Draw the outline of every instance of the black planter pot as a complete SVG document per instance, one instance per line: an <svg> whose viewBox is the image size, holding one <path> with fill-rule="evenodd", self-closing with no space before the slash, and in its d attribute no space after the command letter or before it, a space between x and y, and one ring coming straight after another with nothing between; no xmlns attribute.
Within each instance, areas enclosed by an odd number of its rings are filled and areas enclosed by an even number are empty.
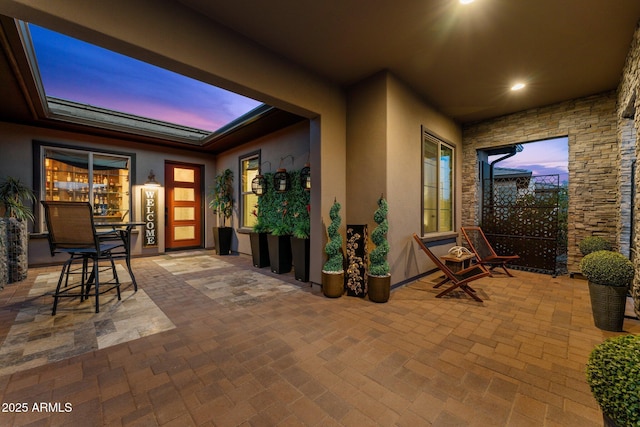
<svg viewBox="0 0 640 427"><path fill-rule="evenodd" d="M233 228L229 227L213 227L214 242L217 255L229 255L231 251L231 245L233 232Z"/></svg>
<svg viewBox="0 0 640 427"><path fill-rule="evenodd" d="M588 283L593 316L595 326L602 330L620 332L623 330L624 315L626 306L627 286L609 286L597 284L590 281Z"/></svg>
<svg viewBox="0 0 640 427"><path fill-rule="evenodd" d="M310 249L310 242L308 238L298 238L292 235L291 240L291 244L292 256L295 278L300 281L305 282L309 282L309 267L310 259L309 255Z"/></svg>
<svg viewBox="0 0 640 427"><path fill-rule="evenodd" d="M281 274L290 272L292 268L291 236L290 235L278 236L270 234L267 236L268 242L268 248L271 271L277 274Z"/></svg>
<svg viewBox="0 0 640 427"><path fill-rule="evenodd" d="M252 232L250 235L250 240L252 255L253 262L253 266L258 268L262 268L270 265L269 253L268 248L267 233L256 233Z"/></svg>

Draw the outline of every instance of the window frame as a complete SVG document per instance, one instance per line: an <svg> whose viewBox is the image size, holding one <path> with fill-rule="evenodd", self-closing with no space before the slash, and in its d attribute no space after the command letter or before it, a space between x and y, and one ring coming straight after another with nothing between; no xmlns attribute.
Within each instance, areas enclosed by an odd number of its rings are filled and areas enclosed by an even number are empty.
<svg viewBox="0 0 640 427"><path fill-rule="evenodd" d="M456 194L455 190L456 186L456 145L439 136L422 126L421 129L421 225L422 236L451 233L454 233L456 229ZM426 184L425 165L424 161L425 157L425 143L428 142L436 144L437 152L437 164L435 167L436 180L437 184L436 189L436 224L435 231L427 231L425 221L425 188ZM442 213L444 208L442 205L442 166L441 162L443 147L451 151L450 182L449 181L450 190L451 204L449 208L451 228L447 230L442 230Z"/></svg>
<svg viewBox="0 0 640 427"><path fill-rule="evenodd" d="M253 225L249 225L245 224L245 210L253 208L250 206L246 206L246 196L253 195L258 198L251 190L251 182L246 183L247 185L248 191L244 191L245 184L244 181L245 179L243 166L243 162L251 160L255 158L257 161L258 169L258 173L260 172L261 158L261 150L256 150L239 156L238 161L239 178L238 183L239 187L238 192L238 203L239 207L238 212L239 231L246 232L251 232L253 229Z"/></svg>
<svg viewBox="0 0 640 427"><path fill-rule="evenodd" d="M127 189L129 200L129 210L128 214L130 219L135 218L136 211L135 197L132 190L136 184L136 153L99 149L86 146L45 142L43 141L33 141L32 149L33 169L33 186L37 199L36 203L38 206L33 209L35 218L34 223L34 230L44 233L46 229L44 214L44 209L39 201L45 200L45 196L46 189L44 184L44 180L46 176L44 154L47 149L69 151L87 154L88 158L92 159L94 155L102 155L122 157L127 157L129 162L129 184ZM92 167L93 169L93 162L91 162Z"/></svg>

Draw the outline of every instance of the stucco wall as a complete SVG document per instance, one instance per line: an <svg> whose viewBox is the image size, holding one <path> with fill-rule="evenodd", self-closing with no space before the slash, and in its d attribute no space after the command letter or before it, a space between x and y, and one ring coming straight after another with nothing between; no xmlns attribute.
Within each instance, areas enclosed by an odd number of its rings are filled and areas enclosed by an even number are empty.
<svg viewBox="0 0 640 427"><path fill-rule="evenodd" d="M420 233L422 217L421 208L422 187L421 130L422 125L456 146L459 160L461 153L461 130L456 123L433 108L415 94L400 80L388 72L381 72L351 88L348 93L348 150L347 193L351 202L346 221L355 224L367 224L370 232L376 227L373 216L378 198L383 193L389 204L389 230L388 237L390 248L388 259L391 268L392 284L398 283L429 270L434 267L425 254L420 253L412 238L413 233ZM461 191L460 172L458 167L456 197L458 201ZM460 220L460 207L457 206L456 222Z"/></svg>
<svg viewBox="0 0 640 427"><path fill-rule="evenodd" d="M213 182L216 172L216 168L213 156L162 147L156 148L148 144L137 144L127 141L68 132L64 132L28 126L0 122L0 153L0 177L12 176L17 178L34 189L33 175L32 141L36 140L42 143L52 143L78 147L78 149L115 151L136 154L135 173L132 177L132 188L131 201L135 215L134 220L142 220L142 211L139 207L140 187L147 179L150 170L153 169L157 180L164 186L164 166L165 160L195 164L204 166L204 174L202 178L205 185ZM164 215L158 215L158 248L142 248L142 240L135 235L132 240L132 250L134 254L149 254L164 252ZM33 239L30 245L30 264L38 264L52 262L45 239ZM204 245L211 248L214 244L211 227L216 219L207 208L204 219L205 235ZM160 193L158 212L164 212L164 194ZM36 225L35 232L40 231Z"/></svg>
<svg viewBox="0 0 640 427"><path fill-rule="evenodd" d="M216 167L219 172L229 167L234 173L234 196L235 202L231 224L235 231L235 236L232 249L244 254L251 254L249 234L237 231L240 225L239 210L239 192L241 177L239 159L260 149L263 173L274 172L279 166L282 158L286 157L281 165L289 171L302 169L308 160L310 147L310 125L308 121L304 121L260 138L242 146L228 151L216 157ZM312 187L314 184L314 170L312 166ZM213 181L208 183L208 188L213 186Z"/></svg>
<svg viewBox="0 0 640 427"><path fill-rule="evenodd" d="M600 235L608 237L612 242L617 242L618 216L618 167L619 151L617 137L616 92L608 92L603 94L572 100L545 107L528 110L479 123L464 125L463 130L463 187L462 202L464 207L473 207L462 211L462 225L477 225L479 218L479 187L477 150L559 137L568 137L569 157L568 263L569 272L578 271L579 253L577 245L585 236Z"/></svg>

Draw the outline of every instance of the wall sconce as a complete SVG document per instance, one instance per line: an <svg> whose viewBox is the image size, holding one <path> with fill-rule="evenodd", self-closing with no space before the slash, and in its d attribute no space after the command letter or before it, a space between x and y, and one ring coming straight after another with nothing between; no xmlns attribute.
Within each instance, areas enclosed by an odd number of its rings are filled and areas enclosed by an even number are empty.
<svg viewBox="0 0 640 427"><path fill-rule="evenodd" d="M265 177L261 173L261 166L265 163L269 163L271 168L271 164L268 160L259 165L258 172L258 176L254 177L251 183L251 187L252 191L255 195L262 196L266 191L267 185Z"/></svg>
<svg viewBox="0 0 640 427"><path fill-rule="evenodd" d="M252 180L251 184L251 188L253 193L261 197L264 193L266 188L266 181L263 175L259 174Z"/></svg>
<svg viewBox="0 0 640 427"><path fill-rule="evenodd" d="M274 176L274 187L277 192L287 192L290 188L290 178L285 168L281 167L283 162L285 158L292 157L292 164L294 160L293 155L288 155L281 158L280 165L276 172Z"/></svg>
<svg viewBox="0 0 640 427"><path fill-rule="evenodd" d="M289 190L290 186L290 179L288 174L284 168L278 168L274 176L274 188L279 192L285 192Z"/></svg>
<svg viewBox="0 0 640 427"><path fill-rule="evenodd" d="M152 169L151 169L149 173L148 178L144 185L147 186L155 187L159 187L161 184L155 180L155 175Z"/></svg>
<svg viewBox="0 0 640 427"><path fill-rule="evenodd" d="M306 163L304 167L302 169L300 173L300 176L301 184L304 190L309 191L311 190L311 181L310 164Z"/></svg>

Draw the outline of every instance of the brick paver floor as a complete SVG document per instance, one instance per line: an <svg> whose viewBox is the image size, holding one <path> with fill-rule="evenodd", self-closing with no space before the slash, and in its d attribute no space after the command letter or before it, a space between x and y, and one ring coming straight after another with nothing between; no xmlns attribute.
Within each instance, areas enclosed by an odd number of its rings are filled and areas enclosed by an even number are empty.
<svg viewBox="0 0 640 427"><path fill-rule="evenodd" d="M479 304L461 293L437 300L432 285L440 279L435 273L393 291L389 303L379 304L355 297L324 298L318 286L296 282L292 274L280 275L252 267L247 256L217 257L208 250L134 259L133 266L142 295L121 301L104 298L99 319L79 313L93 302L63 306L53 322L49 313L33 315L50 307L50 297L34 297L34 288L60 267L32 268L26 281L8 285L0 293L0 355L1 425L32 426L277 426L430 426L601 426L602 417L585 381L584 366L591 348L613 334L593 327L586 281L517 271L515 279L499 274L473 283L484 302ZM640 333L640 321L626 318L625 333ZM117 334L117 339L99 340L104 334ZM137 318L130 311L144 312L147 317ZM54 349L58 359L46 359ZM143 334L126 333L129 327ZM24 322L33 322L34 328L25 327Z"/></svg>

